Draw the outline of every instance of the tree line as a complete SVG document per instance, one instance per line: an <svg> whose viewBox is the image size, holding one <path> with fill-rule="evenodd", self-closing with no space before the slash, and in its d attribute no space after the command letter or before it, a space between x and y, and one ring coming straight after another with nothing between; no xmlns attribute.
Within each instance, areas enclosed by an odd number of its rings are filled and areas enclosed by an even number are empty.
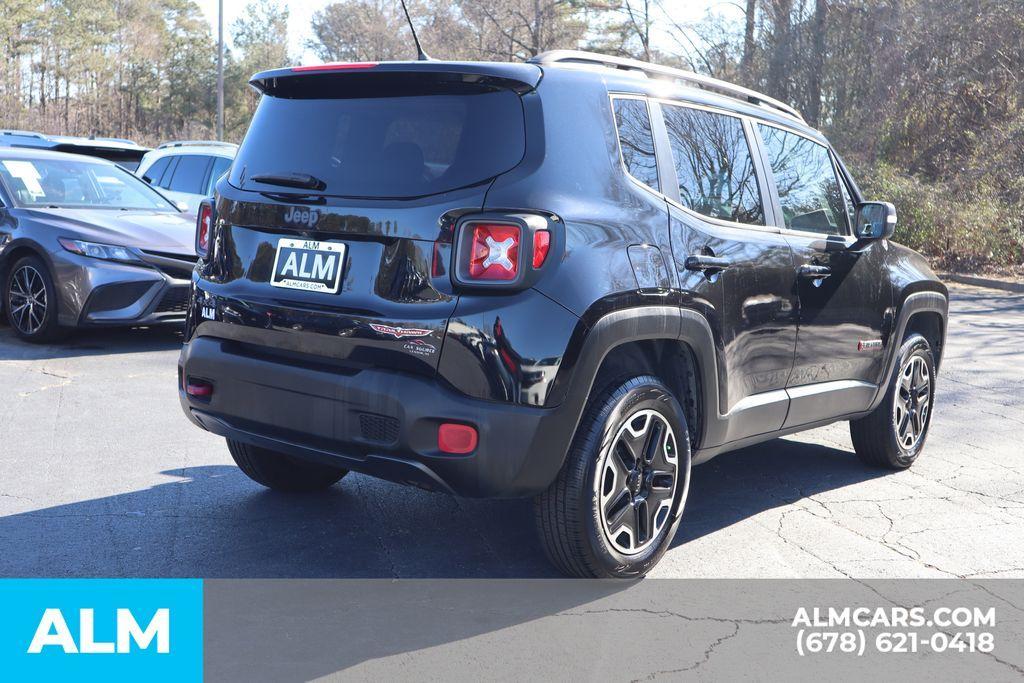
<svg viewBox="0 0 1024 683"><path fill-rule="evenodd" d="M871 198L894 200L900 213L899 239L932 255L943 268L1022 264L1024 251L1024 2L1017 0L734 0L695 23L680 22L667 0L410 0L408 5L425 50L441 59L523 60L549 49L581 48L679 66L752 87L796 106L810 123L829 135ZM56 133L128 137L150 145L172 138L211 138L215 123L216 40L194 0L0 0L0 37L6 57L0 65L0 126ZM337 0L314 14L306 48L325 61L415 59L415 47L398 0ZM299 61L288 52L288 8L277 0L255 0L227 29L232 42L225 59L225 137L237 141L243 135L258 99L246 84L251 73Z"/></svg>

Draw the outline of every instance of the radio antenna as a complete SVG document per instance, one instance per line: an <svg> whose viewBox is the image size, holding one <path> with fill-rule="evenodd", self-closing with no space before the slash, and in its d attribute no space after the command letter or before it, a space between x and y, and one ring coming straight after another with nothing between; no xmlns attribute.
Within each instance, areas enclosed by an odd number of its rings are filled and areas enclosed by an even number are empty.
<svg viewBox="0 0 1024 683"><path fill-rule="evenodd" d="M417 51L417 61L429 61L431 59L422 48L416 32L416 30L408 11L405 0L400 0L402 7L413 37Z"/></svg>

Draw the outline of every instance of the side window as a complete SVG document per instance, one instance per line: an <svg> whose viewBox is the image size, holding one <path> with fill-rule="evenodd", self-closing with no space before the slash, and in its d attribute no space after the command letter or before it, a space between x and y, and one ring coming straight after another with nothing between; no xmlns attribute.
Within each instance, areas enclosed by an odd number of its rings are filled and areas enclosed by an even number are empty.
<svg viewBox="0 0 1024 683"><path fill-rule="evenodd" d="M231 160L223 157L213 157L213 164L208 185L206 191L206 195L211 195L217 182L223 174L227 172L231 164Z"/></svg>
<svg viewBox="0 0 1024 683"><path fill-rule="evenodd" d="M623 163L630 176L659 192L660 188L653 137L647 104L645 100L629 98L614 98L613 103L620 148Z"/></svg>
<svg viewBox="0 0 1024 683"><path fill-rule="evenodd" d="M206 171L209 161L209 156L185 155L180 158L167 189L174 191L196 194L203 194Z"/></svg>
<svg viewBox="0 0 1024 683"><path fill-rule="evenodd" d="M181 157L179 156L170 156L172 157L167 157L169 161L168 167L162 175L160 179L157 180L156 184L163 189L168 189L178 163Z"/></svg>
<svg viewBox="0 0 1024 683"><path fill-rule="evenodd" d="M763 124L757 124L764 141L777 187L786 227L790 229L825 234L847 234L846 221L847 209L844 204L843 191L827 148L802 136Z"/></svg>
<svg viewBox="0 0 1024 683"><path fill-rule="evenodd" d="M158 185L162 177L168 166L170 161L170 157L163 157L152 164L143 175L143 180L152 185Z"/></svg>
<svg viewBox="0 0 1024 683"><path fill-rule="evenodd" d="M764 225L764 212L749 145L741 121L735 117L674 105L663 105L666 126L675 164L681 203L693 211L709 217L747 224Z"/></svg>

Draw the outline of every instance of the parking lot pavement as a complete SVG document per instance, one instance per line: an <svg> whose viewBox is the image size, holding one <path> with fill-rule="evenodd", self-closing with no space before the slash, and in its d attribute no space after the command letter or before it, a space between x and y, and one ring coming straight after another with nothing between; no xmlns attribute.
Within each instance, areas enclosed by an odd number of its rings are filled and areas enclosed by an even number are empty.
<svg viewBox="0 0 1024 683"><path fill-rule="evenodd" d="M163 329L89 332L57 346L29 346L16 340L8 328L0 328L0 395L4 415L0 441L0 576L379 577L552 576L532 532L529 501L467 501L351 475L327 493L305 496L271 493L249 481L233 466L223 441L194 427L181 415L174 386L180 335ZM845 423L724 455L694 470L686 514L676 541L653 575L719 577L839 577L1024 576L1024 295L954 286L947 353L939 376L935 419L924 455L910 471L893 474L863 467L853 455Z"/></svg>

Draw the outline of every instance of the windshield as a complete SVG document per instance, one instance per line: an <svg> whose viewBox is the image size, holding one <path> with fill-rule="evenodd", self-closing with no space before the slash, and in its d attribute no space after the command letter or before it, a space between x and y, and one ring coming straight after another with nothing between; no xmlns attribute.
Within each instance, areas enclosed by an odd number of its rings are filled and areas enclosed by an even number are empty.
<svg viewBox="0 0 1024 683"><path fill-rule="evenodd" d="M23 207L139 209L177 211L175 207L143 182L120 167L96 162L60 159L0 159L0 176L16 203Z"/></svg>
<svg viewBox="0 0 1024 683"><path fill-rule="evenodd" d="M309 192L346 197L389 198L417 197L444 192L483 182L515 167L522 159L525 148L523 109L518 95L508 90L464 89L457 93L376 94L371 97L316 99L263 96L228 178L236 187L266 192Z"/></svg>

